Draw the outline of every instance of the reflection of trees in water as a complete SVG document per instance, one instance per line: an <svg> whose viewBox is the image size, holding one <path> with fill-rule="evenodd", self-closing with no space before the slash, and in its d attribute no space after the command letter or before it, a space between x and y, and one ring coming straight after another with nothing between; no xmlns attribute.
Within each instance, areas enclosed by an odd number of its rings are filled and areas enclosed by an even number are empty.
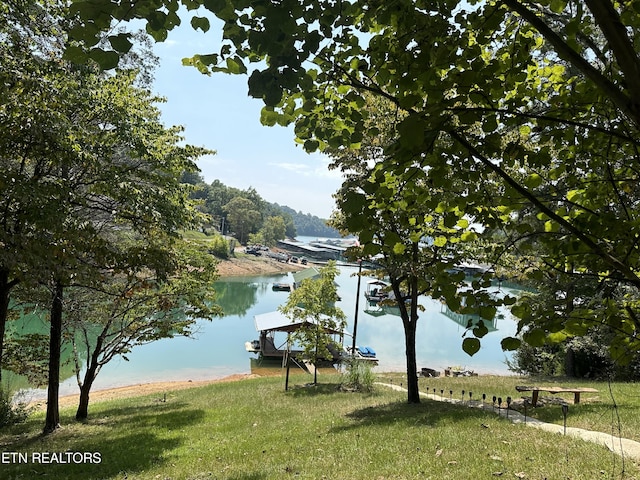
<svg viewBox="0 0 640 480"><path fill-rule="evenodd" d="M216 299L216 303L222 307L225 316L233 315L244 316L250 308L257 303L258 297L268 289L269 285L262 283L256 283L243 279L235 279L231 281L219 281L215 283Z"/></svg>
<svg viewBox="0 0 640 480"><path fill-rule="evenodd" d="M12 320L8 322L4 367L2 374L4 384L9 385L10 389L16 391L22 389L38 388L46 385L46 368L48 360L49 323L47 319L48 312L42 310L33 305L18 307L12 307ZM61 350L60 383L75 375L72 357L72 345L68 339L63 338Z"/></svg>

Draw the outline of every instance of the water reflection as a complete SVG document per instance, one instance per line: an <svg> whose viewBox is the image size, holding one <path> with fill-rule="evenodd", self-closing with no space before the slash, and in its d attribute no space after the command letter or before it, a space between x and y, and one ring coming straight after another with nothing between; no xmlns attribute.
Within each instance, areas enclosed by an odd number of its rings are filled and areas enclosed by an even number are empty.
<svg viewBox="0 0 640 480"><path fill-rule="evenodd" d="M236 315L241 316L246 315L249 310L257 303L259 299L269 287L265 282L260 281L260 276L256 279L249 277L239 277L217 282L216 281L215 287L217 302L222 308L226 316Z"/></svg>
<svg viewBox="0 0 640 480"><path fill-rule="evenodd" d="M245 351L244 345L246 341L258 338L253 319L254 315L273 311L286 301L288 292L272 291L272 283L291 283L292 279L289 274L221 279L215 285L219 303L226 313L224 317L210 322L199 321L196 338L177 338L163 340L135 348L128 356L129 362L117 358L104 367L96 381L95 389L159 381L211 379L237 373L251 373L251 361L256 356ZM480 373L508 373L500 343L501 338L514 334L516 324L505 311L495 322L496 329L482 338L482 349L472 358L462 351L461 345L466 329L445 315L439 302L423 296L419 301L424 309L418 322L416 347L418 368L427 367L442 371L449 366L461 366ZM405 371L404 336L402 322L396 311L371 307L362 296L359 307L357 344L373 347L379 359L378 371ZM349 318L348 331L352 333L357 283L356 268L340 267L340 274L336 280L341 300L338 304ZM76 381L69 379L61 385L61 394L77 393Z"/></svg>
<svg viewBox="0 0 640 480"><path fill-rule="evenodd" d="M465 334L468 318L460 319L462 325L446 315L446 308L440 302L427 297L421 297L419 301L423 309L418 320L416 335L416 357L419 368L426 367L442 371L449 366L462 366L481 373L507 374L508 370L505 361L509 357L501 349L500 342L504 337L515 334L516 324L507 311L500 311L489 333L482 340L482 349L471 358L462 351L462 342ZM404 370L406 365L403 328L398 309L393 307L368 305L361 297L361 310L358 317L357 343L361 345L371 345L377 353L380 360L379 370ZM339 305L352 320L355 311L355 300L357 283L353 277L357 269L342 267L338 282L342 299ZM515 290L502 288L501 292L515 294ZM363 278L365 282L371 279Z"/></svg>
<svg viewBox="0 0 640 480"><path fill-rule="evenodd" d="M459 325L466 328L478 326L480 323L479 315L475 315L463 314L452 311L444 304L441 307L441 313ZM482 324L486 327L489 332L496 331L497 329L497 321L500 316L496 316L492 321L482 320Z"/></svg>

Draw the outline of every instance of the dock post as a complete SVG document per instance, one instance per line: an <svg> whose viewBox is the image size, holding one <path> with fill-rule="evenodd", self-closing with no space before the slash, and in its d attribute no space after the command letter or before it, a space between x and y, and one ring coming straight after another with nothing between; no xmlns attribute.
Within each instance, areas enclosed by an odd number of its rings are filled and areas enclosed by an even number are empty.
<svg viewBox="0 0 640 480"><path fill-rule="evenodd" d="M285 351L286 374L285 381L285 391L288 391L289 375L290 368L289 355L289 350Z"/></svg>

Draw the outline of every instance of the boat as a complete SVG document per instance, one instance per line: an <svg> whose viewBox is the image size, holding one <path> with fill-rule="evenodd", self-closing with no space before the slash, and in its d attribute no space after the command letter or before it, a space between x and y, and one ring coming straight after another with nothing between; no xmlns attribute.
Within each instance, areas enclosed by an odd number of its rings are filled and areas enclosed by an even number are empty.
<svg viewBox="0 0 640 480"><path fill-rule="evenodd" d="M389 290L389 284L380 280L372 280L367 282L366 289L364 294L366 298L369 302L373 304L378 303L384 300L391 300L395 298L393 292Z"/></svg>
<svg viewBox="0 0 640 480"><path fill-rule="evenodd" d="M374 317L378 317L388 315L401 316L400 309L397 305L389 305L381 304L381 302L370 302L369 306L364 309L364 313Z"/></svg>
<svg viewBox="0 0 640 480"><path fill-rule="evenodd" d="M291 284L285 283L274 283L272 286L272 290L275 291L291 291Z"/></svg>
<svg viewBox="0 0 640 480"><path fill-rule="evenodd" d="M314 324L314 320L310 318L303 320L292 320L279 311L275 311L254 316L254 322L256 329L259 333L259 339L245 342L245 350L251 353L257 353L262 358L278 358L282 359L288 354L295 357L303 352L299 350L294 349L290 341L289 334L306 325ZM338 329L325 328L326 333L335 337L334 340L342 347L344 335L347 333ZM327 359L336 362L341 361L342 353L337 350L331 351L333 358Z"/></svg>
<svg viewBox="0 0 640 480"><path fill-rule="evenodd" d="M346 347L345 352L347 357L352 357L358 360L363 360L371 362L377 365L378 361L376 352L372 348L368 346L355 346L355 356L353 353L352 347Z"/></svg>

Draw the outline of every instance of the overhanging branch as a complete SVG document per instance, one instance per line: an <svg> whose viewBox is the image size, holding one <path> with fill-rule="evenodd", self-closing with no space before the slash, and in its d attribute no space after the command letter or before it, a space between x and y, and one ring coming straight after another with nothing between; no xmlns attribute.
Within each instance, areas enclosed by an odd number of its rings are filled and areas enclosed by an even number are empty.
<svg viewBox="0 0 640 480"><path fill-rule="evenodd" d="M615 105L638 125L640 126L640 108L614 83L607 78L576 51L567 44L564 39L546 24L542 18L522 4L517 0L503 0L503 4L519 15L538 31L555 49L556 53L579 70L613 101ZM605 0L594 0L595 3ZM604 35L608 33L603 30ZM634 81L633 77L629 81Z"/></svg>
<svg viewBox="0 0 640 480"><path fill-rule="evenodd" d="M460 144L475 158L501 178L512 188L525 198L542 213L574 235L598 256L602 259L615 270L621 273L624 278L636 287L640 287L640 280L630 267L612 255L602 246L584 232L580 230L571 223L562 217L558 215L531 192L513 178L505 171L481 153L465 138L459 133L453 130L448 132L451 137Z"/></svg>

